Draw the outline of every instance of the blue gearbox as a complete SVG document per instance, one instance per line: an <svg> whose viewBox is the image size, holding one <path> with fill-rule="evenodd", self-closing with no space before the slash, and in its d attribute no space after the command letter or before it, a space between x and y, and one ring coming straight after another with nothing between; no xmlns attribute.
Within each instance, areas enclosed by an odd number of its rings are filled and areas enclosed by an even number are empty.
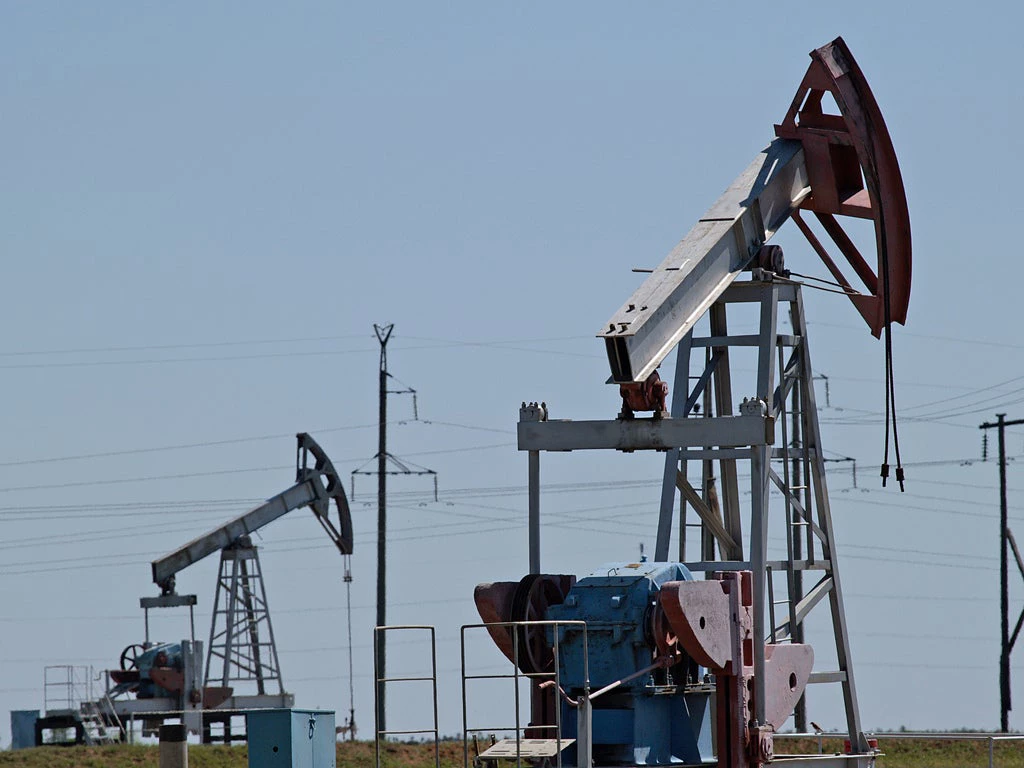
<svg viewBox="0 0 1024 768"><path fill-rule="evenodd" d="M593 758L596 764L655 765L713 763L710 705L714 686L704 669L683 654L658 602L658 592L666 582L694 580L687 568L679 563L636 562L607 564L574 584L561 604L548 606L545 617L552 621L585 621L589 683L592 699ZM584 694L584 633L579 626L558 626L557 649L559 682L567 697L574 700ZM561 702L562 737L576 738L576 710L564 698ZM636 675L666 657L673 661ZM594 698L592 694L619 681L623 682ZM548 640L555 647L554 628Z"/></svg>
<svg viewBox="0 0 1024 768"><path fill-rule="evenodd" d="M169 680L180 681L184 666L182 647L180 643L156 643L147 645L138 644L130 645L122 652L120 660L121 670L113 670L109 673L116 685L108 693L115 695L133 691L138 699L148 699L176 696L181 690L171 690L164 686L173 684ZM161 679L165 681L165 685L158 684L153 675L154 668L164 673Z"/></svg>

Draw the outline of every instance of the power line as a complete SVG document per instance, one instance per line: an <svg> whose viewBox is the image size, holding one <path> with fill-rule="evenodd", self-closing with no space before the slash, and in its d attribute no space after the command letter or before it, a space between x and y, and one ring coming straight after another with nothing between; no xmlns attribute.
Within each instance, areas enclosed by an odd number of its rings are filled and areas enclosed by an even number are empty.
<svg viewBox="0 0 1024 768"><path fill-rule="evenodd" d="M372 347L354 349L293 351L221 356L165 357L117 360L92 360L61 362L52 361L0 364L0 370L93 367L199 362L225 362L277 358L344 355L374 352ZM24 357L61 356L77 354L117 354L127 352L162 351L181 349L217 348L346 340L369 337L357 334L270 340L211 342L203 343L98 347L41 351L18 351L0 352L0 357ZM400 337L435 343L400 347L404 350L420 350L453 347L491 348L509 351L589 358L598 358L602 355L515 346L517 344L566 340L565 338L520 340L514 341L471 341Z"/></svg>
<svg viewBox="0 0 1024 768"><path fill-rule="evenodd" d="M348 334L314 337L300 337L254 340L235 340L189 343L182 342L162 345L143 345L71 348L34 351L29 350L11 351L0 351L0 357L38 356L141 351L199 348L215 348L237 346L249 346L330 341L364 338L370 338L368 334Z"/></svg>
<svg viewBox="0 0 1024 768"><path fill-rule="evenodd" d="M294 437L295 432L271 434L221 439L169 445L131 448L53 457L38 457L29 459L9 461L0 461L0 467L10 467L124 456L137 454L222 446L236 444ZM443 421L427 420L416 420L423 424L506 434L515 434L514 430L508 430L482 426ZM318 434L331 433L376 428L379 424L373 423L320 428L309 431ZM404 420L389 421L388 426L397 425L402 426L410 423ZM415 455L425 455L432 452L422 452ZM458 450L476 450L472 447Z"/></svg>
<svg viewBox="0 0 1024 768"><path fill-rule="evenodd" d="M844 593L844 597L856 600L915 602L989 603L998 601L995 597L976 596L876 593ZM35 616L17 615L0 615L0 623L49 622L92 622L137 621L141 618L138 614L126 615L103 615L93 614L75 614ZM461 595L454 597L444 597L388 603L393 607L414 607L426 605L448 605L457 603L470 604L472 600L472 595ZM344 605L331 606L315 605L275 609L274 614L342 614L347 610ZM375 609L375 604L367 603L352 606L353 610L365 611ZM210 617L209 613L197 611L197 620L201 622L208 621Z"/></svg>
<svg viewBox="0 0 1024 768"><path fill-rule="evenodd" d="M981 345L1015 349L1024 349L1024 345L984 340L916 333L911 331L901 330L899 335L949 342L969 344L973 346ZM808 325L858 331L862 331L862 328L843 324L815 321L809 321Z"/></svg>
<svg viewBox="0 0 1024 768"><path fill-rule="evenodd" d="M1002 382L977 389L970 392L924 403L908 407L906 410L915 410L933 406L972 396L1004 386L1019 381L1024 380L1024 376L1017 376ZM1021 390L1013 390L1015 392Z"/></svg>
<svg viewBox="0 0 1024 768"><path fill-rule="evenodd" d="M109 367L135 365L157 365L177 363L208 362L218 363L283 358L335 356L370 352L370 349L344 350L293 351L287 352L250 354L246 355L187 357L89 361L0 364L0 369L5 370L86 368L91 367Z"/></svg>
<svg viewBox="0 0 1024 768"><path fill-rule="evenodd" d="M43 490L57 488L86 487L93 486L126 484L155 481L186 479L200 477L256 472L290 470L290 465L277 465L275 466L250 467L154 475L139 477L126 477L20 486L0 487L0 493L31 490ZM408 456L433 455L509 447L512 443L495 444L409 453ZM334 462L337 464L358 461L354 459L344 459Z"/></svg>
<svg viewBox="0 0 1024 768"><path fill-rule="evenodd" d="M295 432L272 434L213 440L149 447L142 447L53 457L37 458L0 462L0 467L8 467L61 462L158 452L222 446L275 439L294 438ZM377 424L359 424L324 428L312 431L318 434L374 428Z"/></svg>

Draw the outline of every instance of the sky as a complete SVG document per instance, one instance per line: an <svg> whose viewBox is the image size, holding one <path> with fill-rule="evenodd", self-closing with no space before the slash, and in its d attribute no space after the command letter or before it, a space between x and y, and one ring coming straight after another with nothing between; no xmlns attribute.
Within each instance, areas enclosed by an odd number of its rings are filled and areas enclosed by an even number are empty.
<svg viewBox="0 0 1024 768"><path fill-rule="evenodd" d="M837 461L828 468L862 716L866 729L998 727L998 501L994 441L982 463L980 424L998 413L1024 418L1017 249L1011 224L1021 219L1015 129L1024 117L1018 86L1021 10L1016 3L807 5L352 3L77 4L0 3L0 211L6 299L0 304L0 368L7 407L0 410L0 710L41 708L44 665L73 664L108 670L144 632L138 597L156 594L148 562L291 485L294 432L312 432L345 476L376 453L378 352L373 323L395 323L388 358L396 383L417 389L417 420L407 394L389 402L389 450L438 473L439 500L424 477L394 478L390 487L388 621L437 626L441 732L460 732L459 626L475 622L474 584L519 578L527 571L526 460L514 449L518 407L523 400L545 400L556 418L613 418L619 406L597 331L641 281L630 269L655 266L773 135L807 66L809 50L844 35L882 107L903 171L913 226L915 267L908 322L893 333L906 493L881 488L877 475L883 447L883 351L844 298L809 290L807 312L819 389L824 444ZM285 683L301 707L349 708L348 631L342 561L307 511L297 511L266 528L258 538ZM579 574L653 550L662 458L611 453L543 458L544 570ZM371 735L376 518L374 478L358 477L352 501L356 542L351 593L356 721L364 738ZM217 563L213 557L179 574L178 591L198 594L198 634L208 627ZM423 727L430 706L420 690L388 699L393 727ZM822 276L824 268L791 224L777 234L792 269ZM838 694L817 687L809 695L809 717L833 729L844 722ZM168 641L188 636L187 617L170 611L152 618L153 635ZM413 638L395 646L394 665L423 670L430 648ZM1010 524L1024 534L1022 469L1010 461ZM1011 459L1024 457L1024 429L1012 428L1006 440ZM1024 701L1024 656L1013 660L1015 700ZM499 659L482 638L472 663L491 668ZM1012 621L1024 600L1021 577L1011 570ZM812 625L809 640L823 649L829 638ZM1010 715L1011 728L1024 728L1023 704ZM11 741L7 716L0 718L0 746Z"/></svg>

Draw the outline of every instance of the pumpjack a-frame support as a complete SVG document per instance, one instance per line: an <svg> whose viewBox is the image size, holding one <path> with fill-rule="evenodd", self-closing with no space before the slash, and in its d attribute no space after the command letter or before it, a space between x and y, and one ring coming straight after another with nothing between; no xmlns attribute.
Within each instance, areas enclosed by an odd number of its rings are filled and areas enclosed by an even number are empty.
<svg viewBox="0 0 1024 768"><path fill-rule="evenodd" d="M230 687L239 682L255 682L257 695L266 695L268 685L276 682L279 696L285 695L278 656L257 549L246 535L238 541L222 550L213 614L205 677L206 681L217 680L221 686ZM215 661L222 668L218 671L212 669Z"/></svg>
<svg viewBox="0 0 1024 768"><path fill-rule="evenodd" d="M842 691L852 752L867 753L868 743L862 732L827 488L801 289L798 283L755 269L751 281L733 282L708 309L711 335L699 337L690 329L679 343L670 414L664 417L584 421L548 421L546 405L523 404L518 427L518 448L529 453L530 572L540 573L539 452L600 449L665 451L666 455L655 555L656 561L668 561L678 491L679 495L679 560L694 572L751 570L753 574L754 667L756 679L765 679L765 643L801 642L808 614L828 600L839 668L811 673L810 683L839 683ZM730 350L739 347L756 347L757 371L756 389L734 410ZM759 306L759 328L757 334L735 334L728 331L727 306L752 303ZM744 536L738 469L739 462L750 463L750 526ZM785 529L785 558L768 560L768 531L773 518ZM686 530L695 525L700 527L700 558L687 560ZM766 722L765 686L755 687L754 713L759 724ZM779 333L779 314L788 305L793 333ZM697 350L704 350L704 367L698 376L691 376L691 363ZM689 472L699 466L700 489L693 487ZM688 509L696 513L698 524L686 524ZM769 514L773 496L783 514ZM715 486L714 465L718 464L721 492ZM812 586L805 588L805 574L817 576ZM706 404L701 415L692 413L699 402ZM775 610L783 605L788 614L780 619Z"/></svg>

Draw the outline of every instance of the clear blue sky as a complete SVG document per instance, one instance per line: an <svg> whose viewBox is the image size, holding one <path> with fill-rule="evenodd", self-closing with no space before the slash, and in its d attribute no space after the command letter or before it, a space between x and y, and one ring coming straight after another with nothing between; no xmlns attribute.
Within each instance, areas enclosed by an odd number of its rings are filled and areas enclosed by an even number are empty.
<svg viewBox="0 0 1024 768"><path fill-rule="evenodd" d="M418 390L421 421L392 425L392 451L440 472L441 503L417 479L394 482L389 619L438 625L443 731L459 731L457 626L476 620L470 595L477 582L521 577L526 568L525 462L512 445L520 400L545 399L556 417L611 418L618 406L595 333L639 282L629 268L654 266L773 134L816 47L843 34L882 105L904 172L914 229L915 271L908 326L896 332L896 371L908 494L879 489L883 355L845 299L816 293L809 303L815 366L829 377L831 407L822 412L827 448L857 459L858 490L845 463L832 465L831 481L865 727L955 728L997 726L998 591L996 466L962 461L980 456L979 424L999 411L1023 417L1018 243L1021 103L1019 4L860 3L853 7L785 3L699 8L687 3L438 4L6 3L0 5L1 249L5 271L0 364L6 407L0 411L0 745L10 741L6 710L40 706L44 663L115 665L122 648L143 638L139 596L153 594L148 561L290 484L294 431L312 431L346 474L376 451L376 322L395 322L391 371ZM301 706L348 707L342 563L304 511L267 528L261 544L285 679ZM546 484L645 481L639 486L546 494L543 562L550 570L581 573L653 546L660 456L555 456L543 465ZM357 719L370 734L375 512L371 479L356 487L354 582ZM181 575L178 589L198 593L201 635L208 621L216 564L214 558ZM795 229L778 235L794 269L822 273ZM813 692L810 716L828 727L842 723L838 698ZM1024 536L1024 480L1011 464L1011 522ZM155 635L177 641L188 631L184 616L155 618ZM394 709L395 725L424 717L415 697ZM1024 658L1017 651L1014 692L1024 702ZM1009 452L1024 456L1024 434L1012 431ZM412 416L408 401L394 399L395 420ZM401 657L412 665L424 649L408 644Z"/></svg>

